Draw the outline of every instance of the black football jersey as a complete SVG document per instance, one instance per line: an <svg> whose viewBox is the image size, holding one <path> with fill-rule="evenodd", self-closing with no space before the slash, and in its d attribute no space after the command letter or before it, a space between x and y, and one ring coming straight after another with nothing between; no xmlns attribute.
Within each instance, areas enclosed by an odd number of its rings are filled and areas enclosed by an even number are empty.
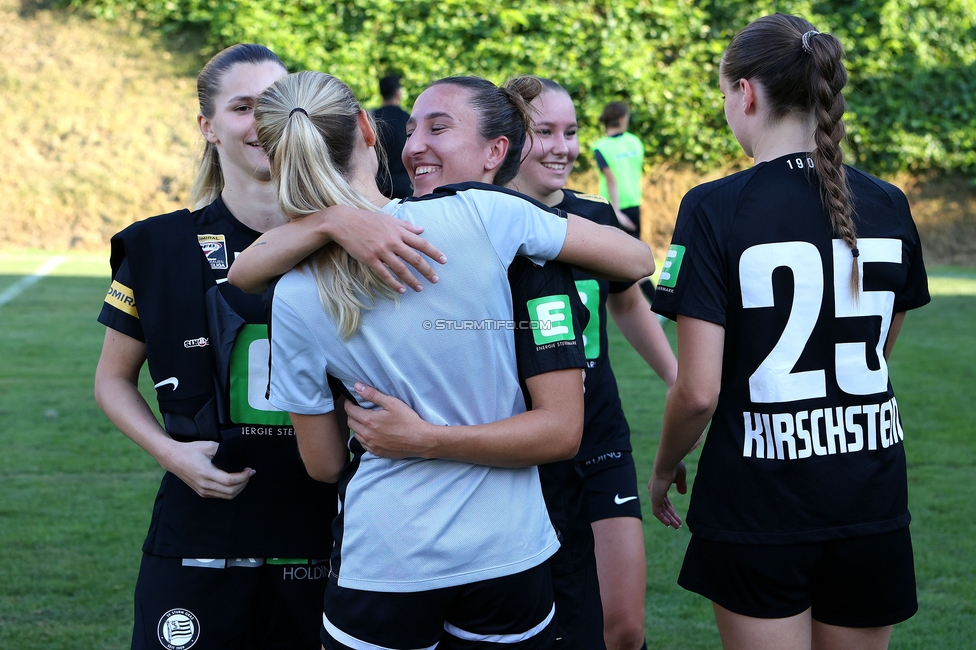
<svg viewBox="0 0 976 650"><path fill-rule="evenodd" d="M589 322L584 332L584 350L586 358L585 397L585 419L583 439L576 461L583 462L609 452L631 451L630 430L621 405L617 384L609 361L606 302L609 294L622 292L630 287L634 282L612 282L591 276L574 268L573 274L579 295L590 315ZM616 221L610 204L603 197L564 190L564 198L556 207L602 225L615 225Z"/></svg>
<svg viewBox="0 0 976 650"><path fill-rule="evenodd" d="M654 310L669 317L686 316L723 325L725 334L720 398L702 452L687 520L692 531L710 539L751 543L793 543L891 531L909 524L904 433L883 353L893 314L926 305L929 297L919 238L905 197L896 187L847 167L854 204L862 288L856 297L849 288L853 256L850 247L834 234L821 202L819 181L808 153L790 154L692 190L684 197L654 300Z"/></svg>

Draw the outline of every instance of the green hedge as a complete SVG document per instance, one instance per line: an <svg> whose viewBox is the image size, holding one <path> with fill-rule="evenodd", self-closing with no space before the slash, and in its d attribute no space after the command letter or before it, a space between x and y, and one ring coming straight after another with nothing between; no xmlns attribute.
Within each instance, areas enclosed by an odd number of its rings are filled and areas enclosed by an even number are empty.
<svg viewBox="0 0 976 650"><path fill-rule="evenodd" d="M204 29L213 50L237 42L262 42L278 53L293 69L324 69L347 81L367 106L378 103L376 79L392 71L400 74L408 91L417 94L430 80L457 73L479 74L500 83L514 74L535 73L556 79L571 91L580 113L582 142L592 142L599 134L596 118L605 102L622 99L632 107L632 128L645 143L649 163L688 164L700 169L714 168L742 156L724 121L717 81L719 57L734 32L758 16L780 9L808 17L820 30L835 33L847 47L851 84L849 88L849 160L873 172L936 170L973 172L976 160L976 0L803 1L799 0L605 0L601 1L425 0L64 0L102 18L133 14L167 30Z"/></svg>

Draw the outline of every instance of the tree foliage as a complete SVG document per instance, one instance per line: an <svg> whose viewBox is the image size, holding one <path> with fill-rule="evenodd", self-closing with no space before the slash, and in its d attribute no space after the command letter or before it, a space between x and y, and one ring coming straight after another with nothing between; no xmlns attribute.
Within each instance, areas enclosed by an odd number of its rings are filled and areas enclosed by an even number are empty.
<svg viewBox="0 0 976 650"><path fill-rule="evenodd" d="M306 0L65 0L98 16L136 15L167 30L204 29L214 50L241 41L268 45L293 69L319 69L344 79L368 106L379 102L375 80L391 71L401 75L405 88L416 94L433 79L454 74L477 74L497 82L530 72L555 79L568 88L578 107L582 142L592 142L599 134L596 118L606 101L625 100L632 110L631 128L644 140L649 163L670 162L708 170L742 156L724 121L717 74L722 52L735 31L759 16L779 10L805 16L822 31L836 34L845 45L851 82L846 94L849 104L848 160L873 172L936 170L973 172L976 160L976 0L779 0Z"/></svg>

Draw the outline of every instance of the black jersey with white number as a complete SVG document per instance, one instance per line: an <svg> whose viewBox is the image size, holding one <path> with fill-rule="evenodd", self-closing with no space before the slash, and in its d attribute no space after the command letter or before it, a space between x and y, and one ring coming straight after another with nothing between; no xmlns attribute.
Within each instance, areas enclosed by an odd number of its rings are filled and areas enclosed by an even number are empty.
<svg viewBox="0 0 976 650"><path fill-rule="evenodd" d="M238 316L245 322L227 348L230 353L223 367L228 377L219 379L223 404L220 424L220 447L212 462L229 472L251 467L257 471L243 491L232 500L200 498L174 474L166 473L158 490L151 527L143 548L146 553L165 556L221 558L258 557L321 558L330 556L332 545L330 523L336 507L336 488L310 479L301 461L289 415L271 406L264 397L268 376L268 335L262 297L246 294L225 282L227 273L236 256L260 235L236 219L219 199L193 215L196 238L212 271L220 298L214 302L226 313ZM148 263L141 259L126 257L116 273L98 319L103 325L145 342L144 329L139 317L139 304L151 298L134 294L129 282L133 266ZM200 332L200 338L182 342L183 346L202 359L214 355L219 344L211 330ZM188 303L202 300L203 287L199 284L170 291L167 295L185 295ZM185 367L187 373L200 372L191 359ZM172 377L173 392L180 384L180 377ZM180 310L183 305L167 305L169 309Z"/></svg>
<svg viewBox="0 0 976 650"><path fill-rule="evenodd" d="M814 541L895 530L909 523L904 433L882 351L893 314L922 306L930 301L918 234L902 191L853 168L846 168L854 202L862 288L856 301L849 287L853 255L847 244L834 235L820 199L819 181L807 154L791 154L691 190L683 200L654 301L654 310L673 318L680 314L722 325L726 332L720 395L701 457L687 520L693 533L712 539L748 543L786 543Z"/></svg>
<svg viewBox="0 0 976 650"><path fill-rule="evenodd" d="M585 397L585 420L582 444L576 458L579 463L609 452L631 451L629 426L624 415L615 378L609 361L606 302L609 294L622 292L630 287L634 282L608 282L574 269L573 274L579 295L591 315L584 333L584 349L586 358ZM612 207L603 197L564 190L564 197L558 208L602 225L612 225L616 223Z"/></svg>

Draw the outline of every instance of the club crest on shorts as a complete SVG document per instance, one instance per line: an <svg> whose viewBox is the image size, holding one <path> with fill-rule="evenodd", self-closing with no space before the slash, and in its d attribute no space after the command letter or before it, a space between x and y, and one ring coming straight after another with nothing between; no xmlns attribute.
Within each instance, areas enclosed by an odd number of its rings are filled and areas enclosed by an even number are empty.
<svg viewBox="0 0 976 650"><path fill-rule="evenodd" d="M190 648L198 641L200 634L200 623L196 616L188 610L179 608L169 610L161 618L157 627L158 639L165 650L185 650Z"/></svg>
<svg viewBox="0 0 976 650"><path fill-rule="evenodd" d="M197 234L198 241L210 265L211 269L215 270L222 269L227 269L229 266L225 236L221 234Z"/></svg>

